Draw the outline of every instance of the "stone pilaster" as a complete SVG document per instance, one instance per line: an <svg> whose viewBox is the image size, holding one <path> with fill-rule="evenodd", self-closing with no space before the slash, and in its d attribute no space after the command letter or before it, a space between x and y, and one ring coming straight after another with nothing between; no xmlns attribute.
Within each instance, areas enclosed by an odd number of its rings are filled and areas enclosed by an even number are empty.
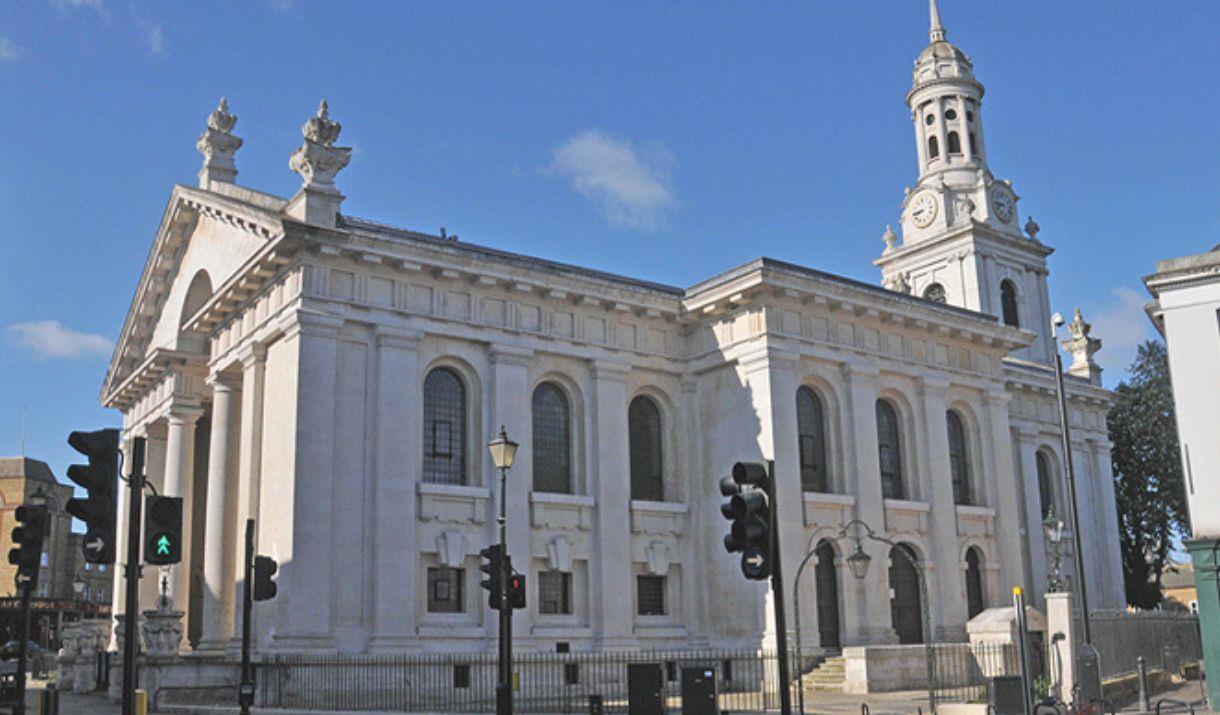
<svg viewBox="0 0 1220 715"><path fill-rule="evenodd" d="M961 642L966 639L967 606L958 535L956 507L948 449L947 404L946 394L948 383L928 378L920 379L919 389L923 412L920 432L926 436L926 443L916 446L926 465L923 500L930 503L930 554L924 554L924 559L935 565L927 580L931 628L934 633L925 635L939 641ZM972 491L977 491L976 483L982 482L972 473Z"/></svg>
<svg viewBox="0 0 1220 715"><path fill-rule="evenodd" d="M990 482L994 484L996 512L996 542L1000 565L1001 593L1008 593L1012 587L1026 582L1022 549L1025 543L1021 536L1024 516L1016 506L1021 503L1021 490L1019 481L1015 472L1010 433L1009 410L1010 394L1005 392L990 392L985 395L985 413L982 421L987 439L984 445L985 468L992 476ZM988 594L992 599L1001 596Z"/></svg>
<svg viewBox="0 0 1220 715"><path fill-rule="evenodd" d="M593 364L593 431L597 436L592 445L594 470L590 492L597 500L597 558L592 571L591 606L597 623L594 630L600 634L602 648L621 649L632 645L632 623L633 583L630 526L630 476L627 422L628 395L626 380L629 367L616 363L595 360Z"/></svg>
<svg viewBox="0 0 1220 715"><path fill-rule="evenodd" d="M375 504L373 517L376 525L373 560L373 617L370 647L375 650L402 650L414 636L419 620L418 526L416 486L420 480L422 446L422 407L418 333L378 328L375 335L376 355L376 401ZM406 564L401 563L402 555L408 555Z"/></svg>
<svg viewBox="0 0 1220 715"><path fill-rule="evenodd" d="M262 453L263 408L266 359L266 348L260 343L252 343L237 351L242 370L240 408L238 459L235 513L226 547L230 553L229 562L231 571L228 577L236 586L234 594L240 596L245 586L244 560L245 556L244 536L247 520L257 516ZM234 607L232 615L229 650L234 651L240 647L240 635L242 631L242 608Z"/></svg>
<svg viewBox="0 0 1220 715"><path fill-rule="evenodd" d="M854 462L856 498L856 516L879 532L884 529L885 518L877 440L875 404L878 396L877 379L879 371L876 365L863 363L847 363L843 369L847 384L848 422L845 444L854 446L848 459ZM885 565L888 561L888 546L865 538L862 547L872 558L872 565L864 579L848 578L844 592L844 645L872 645L897 643L897 637L892 625L890 607L888 573ZM843 545L852 543L849 537Z"/></svg>
<svg viewBox="0 0 1220 715"><path fill-rule="evenodd" d="M1025 551L1027 571L1023 586L1031 597L1031 605L1040 606L1040 595L1046 590L1048 570L1047 546L1041 523L1041 495L1037 472L1037 433L1026 429L1013 429L1012 434L1014 448L1018 451L1015 460L1020 466L1020 480L1023 490L1024 523L1022 529L1027 547Z"/></svg>
<svg viewBox="0 0 1220 715"><path fill-rule="evenodd" d="M532 490L531 401L531 387L529 369L534 354L531 349L505 345L493 345L488 349L492 368L490 413L493 420L486 426L485 443L491 440L503 426L511 439L521 444L514 465L507 475L506 515L508 549L515 568L523 573L528 573L530 566L531 511L529 497ZM499 487L500 472L486 459L485 480L492 492L488 523L493 530L488 538L494 539L501 495ZM513 613L514 641L526 645L531 643L532 622L531 609L521 609ZM484 611L484 624L487 629L489 649L494 650L497 626L494 613Z"/></svg>

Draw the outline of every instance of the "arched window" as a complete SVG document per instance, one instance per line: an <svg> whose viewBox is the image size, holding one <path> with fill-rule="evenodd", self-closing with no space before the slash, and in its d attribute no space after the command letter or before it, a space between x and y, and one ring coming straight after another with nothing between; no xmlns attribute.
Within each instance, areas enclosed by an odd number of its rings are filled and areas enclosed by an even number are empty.
<svg viewBox="0 0 1220 715"><path fill-rule="evenodd" d="M939 157L939 146L938 139L935 135L928 138L928 155L929 159L935 159Z"/></svg>
<svg viewBox="0 0 1220 715"><path fill-rule="evenodd" d="M902 461L898 417L893 407L886 399L876 401L876 417L881 480L884 498L905 499L902 477Z"/></svg>
<svg viewBox="0 0 1220 715"><path fill-rule="evenodd" d="M945 289L942 284L934 282L928 285L923 292L923 298L932 301L940 303L947 303L947 298Z"/></svg>
<svg viewBox="0 0 1220 715"><path fill-rule="evenodd" d="M970 547L966 554L966 572L965 570L968 613L968 618L973 618L984 610L986 601L982 577L981 556L977 547Z"/></svg>
<svg viewBox="0 0 1220 715"><path fill-rule="evenodd" d="M641 395L632 400L628 409L631 500L664 501L664 476L662 442L662 423L660 411L655 401L649 397Z"/></svg>
<svg viewBox="0 0 1220 715"><path fill-rule="evenodd" d="M1017 293L1015 284L1009 279L1004 279L1001 283L1001 298L1002 318L1005 325L1016 327L1020 327Z"/></svg>
<svg viewBox="0 0 1220 715"><path fill-rule="evenodd" d="M973 132L969 132L968 135L968 148L971 155L976 155L976 151L975 136Z"/></svg>
<svg viewBox="0 0 1220 715"><path fill-rule="evenodd" d="M915 644L923 642L922 611L916 553L910 545L904 543L893 546L889 553L889 582L891 594L891 620L900 644Z"/></svg>
<svg viewBox="0 0 1220 715"><path fill-rule="evenodd" d="M797 422L802 490L808 492L830 492L826 451L825 414L822 402L814 390L808 387L800 387L797 393Z"/></svg>
<svg viewBox="0 0 1220 715"><path fill-rule="evenodd" d="M533 465L533 490L541 492L572 493L571 436L570 408L567 396L559 386L550 382L544 382L535 389L532 399L532 443Z"/></svg>
<svg viewBox="0 0 1220 715"><path fill-rule="evenodd" d="M431 483L450 484L467 484L467 413L465 385L459 375L451 369L442 367L430 371L424 382L424 448L423 481Z"/></svg>
<svg viewBox="0 0 1220 715"><path fill-rule="evenodd" d="M972 498L968 456L965 430L960 416L954 410L949 410L946 414L949 454L952 482L955 504L964 505L972 504Z"/></svg>
<svg viewBox="0 0 1220 715"><path fill-rule="evenodd" d="M956 131L952 131L947 134L947 145L949 154L961 154L961 144L959 135Z"/></svg>
<svg viewBox="0 0 1220 715"><path fill-rule="evenodd" d="M1036 464L1040 503L1040 511L1042 519L1045 519L1053 513L1055 500L1054 495L1053 476L1050 460L1044 451L1037 451L1036 456Z"/></svg>

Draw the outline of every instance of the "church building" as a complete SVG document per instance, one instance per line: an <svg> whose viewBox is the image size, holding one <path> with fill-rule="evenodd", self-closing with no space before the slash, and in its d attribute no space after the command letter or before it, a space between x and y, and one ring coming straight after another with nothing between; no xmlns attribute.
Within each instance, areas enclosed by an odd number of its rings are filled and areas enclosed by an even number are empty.
<svg viewBox="0 0 1220 715"><path fill-rule="evenodd" d="M967 56L948 41L933 0L930 43L917 58L908 95L919 177L901 204L900 233L885 229L879 286L763 257L683 288L550 261L347 215L335 179L352 157L323 101L289 163L303 183L288 199L237 185L235 117L222 100L196 145L205 158L196 185L173 187L105 379L101 402L122 412L125 440L147 439L147 474L159 493L185 498L185 559L167 574L168 597L186 616L186 646L204 654L230 651L239 632L244 524L255 518L258 551L279 561L278 596L255 607L257 647L264 652L494 651L498 625L480 588L479 551L498 539L499 479L485 446L504 429L521 446L507 480L508 545L515 567L527 576L529 606L514 615L514 636L519 650L755 648L772 638L765 585L742 578L738 556L725 553L718 481L739 460L774 459L787 589L808 553L800 584L802 642L831 652L844 646L965 640L967 620L988 607L1010 605L1013 585L1042 594L1050 565L1041 522L1066 512L1047 263L1051 251L1031 218L1021 227L1015 186L989 168L981 85ZM1065 346L1072 358L1066 380L1090 603L1104 609L1124 605L1118 531L1105 415L1112 399L1092 358L1100 345L1078 313ZM863 541L873 567L857 580L844 562L856 547L853 518L899 545L917 566L881 542ZM145 573L140 607L154 608L159 579ZM919 574L929 588L930 633L920 619ZM123 580L116 578L114 611L124 608Z"/></svg>

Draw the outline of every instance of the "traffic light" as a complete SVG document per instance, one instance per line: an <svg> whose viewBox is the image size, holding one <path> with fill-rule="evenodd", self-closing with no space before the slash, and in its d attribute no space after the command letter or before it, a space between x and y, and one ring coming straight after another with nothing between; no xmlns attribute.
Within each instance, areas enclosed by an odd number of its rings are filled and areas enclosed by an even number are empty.
<svg viewBox="0 0 1220 715"><path fill-rule="evenodd" d="M91 432L75 431L69 435L68 442L71 447L88 458L88 464L73 464L67 468L67 476L87 492L86 498L70 498L66 504L67 512L86 524L86 533L82 546L86 563L111 564L115 563L116 539L116 504L119 461L119 431L115 429L103 429Z"/></svg>
<svg viewBox="0 0 1220 715"><path fill-rule="evenodd" d="M259 555L254 560L253 601L263 601L273 599L277 594L279 588L273 580L273 576L278 572L278 563L270 557Z"/></svg>
<svg viewBox="0 0 1220 715"><path fill-rule="evenodd" d="M513 610L526 608L526 576L514 571L509 579L508 589L510 606Z"/></svg>
<svg viewBox="0 0 1220 715"><path fill-rule="evenodd" d="M180 563L182 556L182 533L183 499L179 497L157 496L148 496L145 503L146 509L144 551L144 562L151 565L163 565Z"/></svg>
<svg viewBox="0 0 1220 715"><path fill-rule="evenodd" d="M740 462L733 465L732 476L721 479L719 486L721 494L729 499L721 507L721 514L732 522L729 533L724 538L725 549L730 553L742 553L741 570L747 579L762 580L771 575L773 559L773 520L772 505L768 495L770 480L767 464L753 462Z"/></svg>
<svg viewBox="0 0 1220 715"><path fill-rule="evenodd" d="M15 582L19 590L25 588L31 591L36 588L41 562L44 538L48 522L47 507L24 504L15 509L15 515L18 525L11 533L13 546L8 555L9 563L18 567Z"/></svg>
<svg viewBox="0 0 1220 715"><path fill-rule="evenodd" d="M500 593L500 577L504 564L504 550L500 544L494 544L479 552L484 561L479 569L488 576L479 585L489 592L488 601L489 609L498 610L501 604Z"/></svg>

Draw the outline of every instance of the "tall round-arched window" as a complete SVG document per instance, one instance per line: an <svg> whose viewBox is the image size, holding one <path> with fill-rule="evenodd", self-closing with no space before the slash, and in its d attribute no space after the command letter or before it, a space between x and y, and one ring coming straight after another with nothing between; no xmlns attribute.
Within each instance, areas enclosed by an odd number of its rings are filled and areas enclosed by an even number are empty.
<svg viewBox="0 0 1220 715"><path fill-rule="evenodd" d="M467 422L466 392L464 383L458 374L451 369L442 367L430 371L424 382L424 449L423 482L449 484L467 484L466 426Z"/></svg>
<svg viewBox="0 0 1220 715"><path fill-rule="evenodd" d="M902 476L902 459L898 420L896 412L889 401L882 399L876 402L876 417L881 481L884 498L905 499L905 494Z"/></svg>
<svg viewBox="0 0 1220 715"><path fill-rule="evenodd" d="M182 312L180 316L179 325L184 325L207 301L211 297L213 290L209 275L205 270L199 270L193 277L189 285L183 303Z"/></svg>
<svg viewBox="0 0 1220 715"><path fill-rule="evenodd" d="M961 154L962 151L960 137L956 131L950 131L947 136L947 145L949 154Z"/></svg>
<svg viewBox="0 0 1220 715"><path fill-rule="evenodd" d="M968 618L973 618L984 610L986 601L982 575L982 558L977 547L972 546L967 550L966 557L966 572L965 570L968 613Z"/></svg>
<svg viewBox="0 0 1220 715"><path fill-rule="evenodd" d="M1009 279L1004 279L1001 283L1001 298L1002 318L1005 325L1016 327L1020 327L1017 292L1015 284Z"/></svg>
<svg viewBox="0 0 1220 715"><path fill-rule="evenodd" d="M973 503L965 429L960 416L954 410L949 410L946 414L950 465L952 482L955 504L968 505Z"/></svg>
<svg viewBox="0 0 1220 715"><path fill-rule="evenodd" d="M799 454L802 489L807 492L826 492L830 491L826 449L825 414L822 402L814 390L808 387L800 387L797 393L797 421Z"/></svg>
<svg viewBox="0 0 1220 715"><path fill-rule="evenodd" d="M568 398L559 386L551 382L544 382L535 389L532 399L532 428L533 490L542 492L572 493L571 426L571 414Z"/></svg>
<svg viewBox="0 0 1220 715"><path fill-rule="evenodd" d="M939 157L939 144L937 136L932 136L928 138L928 155L929 159L935 159Z"/></svg>
<svg viewBox="0 0 1220 715"><path fill-rule="evenodd" d="M649 397L642 395L632 399L628 410L631 500L664 501L663 438L661 413L655 401Z"/></svg>
<svg viewBox="0 0 1220 715"><path fill-rule="evenodd" d="M923 292L923 298L934 302L943 303L947 303L947 297L945 289L942 284L934 282L928 285Z"/></svg>
<svg viewBox="0 0 1220 715"><path fill-rule="evenodd" d="M1045 519L1053 513L1055 500L1054 496L1053 473L1049 458L1044 451L1037 451L1036 456L1036 464L1040 503L1040 511L1042 519Z"/></svg>

